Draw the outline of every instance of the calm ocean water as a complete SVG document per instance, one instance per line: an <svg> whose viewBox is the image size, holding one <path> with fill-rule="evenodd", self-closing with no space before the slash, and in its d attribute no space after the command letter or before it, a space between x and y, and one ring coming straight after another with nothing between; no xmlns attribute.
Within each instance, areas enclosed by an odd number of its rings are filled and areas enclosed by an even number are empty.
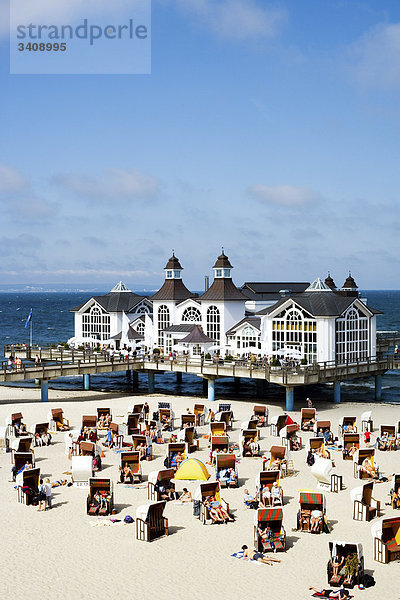
<svg viewBox="0 0 400 600"><path fill-rule="evenodd" d="M29 311L33 308L33 342L43 347L55 343L66 340L74 334L73 315L69 310L83 302L92 294L78 292L20 293L0 293L0 352L3 358L3 345L14 343L29 343L29 328L24 327ZM383 315L378 315L378 330L400 330L400 290L394 291L365 291L361 294L368 299L368 304L383 311ZM166 373L156 377L156 392L189 395L202 395L202 381L198 376L184 375L182 384L177 385L174 374ZM374 400L374 385L373 378L342 384L342 401L368 402ZM91 376L92 389L100 391L116 391L127 392L131 391L131 384L124 373ZM242 381L239 394L235 388L232 379L216 381L216 393L218 397L255 397L255 383ZM388 372L384 377L382 402L400 403L400 372ZM332 398L332 389L328 386L314 386L296 390L296 400L303 400L308 396L320 400ZM82 377L52 380L51 387L59 389L82 389ZM266 398L273 400L284 399L284 391L280 386L269 385ZM147 392L147 380L145 375L139 375L139 391ZM32 382L18 385L31 386Z"/></svg>

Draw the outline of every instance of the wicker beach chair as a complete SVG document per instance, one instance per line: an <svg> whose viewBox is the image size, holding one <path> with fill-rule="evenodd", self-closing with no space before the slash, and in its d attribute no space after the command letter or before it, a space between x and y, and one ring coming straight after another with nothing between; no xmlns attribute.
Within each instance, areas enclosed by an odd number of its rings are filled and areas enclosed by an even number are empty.
<svg viewBox="0 0 400 600"><path fill-rule="evenodd" d="M113 506L113 487L111 479L101 478L89 478L89 493L87 497L87 514L91 516L106 516L112 514Z"/></svg>
<svg viewBox="0 0 400 600"><path fill-rule="evenodd" d="M360 435L356 433L345 433L343 436L343 449L342 456L344 460L353 460L353 457L356 451L359 450L360 444ZM354 452L351 451L355 448Z"/></svg>
<svg viewBox="0 0 400 600"><path fill-rule="evenodd" d="M283 524L283 509L278 507L269 507L267 508L258 508L254 516L254 542L256 550L260 552L286 552L286 533ZM266 535L262 535L263 531Z"/></svg>
<svg viewBox="0 0 400 600"><path fill-rule="evenodd" d="M254 405L253 408L253 415L252 419L261 424L259 426L263 427L268 426L268 422L269 410L267 406L265 405Z"/></svg>
<svg viewBox="0 0 400 600"><path fill-rule="evenodd" d="M70 430L70 425L69 420L64 417L63 410L62 408L58 408L54 409L51 409L48 415L49 426L52 431L57 431L61 429L64 430Z"/></svg>
<svg viewBox="0 0 400 600"><path fill-rule="evenodd" d="M299 492L299 510L297 514L297 530L304 532L311 532L311 525L312 511L317 510L322 513L322 520L317 533L322 533L324 528L324 524L326 512L326 506L324 494L317 492L305 492Z"/></svg>
<svg viewBox="0 0 400 600"><path fill-rule="evenodd" d="M167 489L175 489L175 484L172 480L175 475L175 469L162 469L160 470L149 473L148 478L147 496L149 500L154 501L160 501L164 499L160 496L163 494L159 490L159 484L161 484Z"/></svg>
<svg viewBox="0 0 400 600"><path fill-rule="evenodd" d="M374 468L375 448L361 448L353 455L354 477L362 480L365 479L370 479L371 475L363 467L364 461L368 461L371 467Z"/></svg>
<svg viewBox="0 0 400 600"><path fill-rule="evenodd" d="M357 424L356 426L357 418L354 416L343 416L339 421L338 429L339 435L343 436L345 432L346 433L356 433L357 431Z"/></svg>
<svg viewBox="0 0 400 600"><path fill-rule="evenodd" d="M302 438L297 435L300 429L299 425L296 422L295 424L287 425L281 429L280 433L281 439L281 443L289 450L293 451L297 450L301 450L302 446ZM298 440L299 447L295 444L295 440Z"/></svg>
<svg viewBox="0 0 400 600"><path fill-rule="evenodd" d="M39 485L40 473L40 468L34 468L32 469L24 470L16 476L17 498L17 502L27 505L36 505L38 501L37 498Z"/></svg>
<svg viewBox="0 0 400 600"><path fill-rule="evenodd" d="M287 414L283 413L279 415L271 418L271 435L274 436L279 436L280 434L281 429L286 426L287 418Z"/></svg>
<svg viewBox="0 0 400 600"><path fill-rule="evenodd" d="M196 426L201 426L205 425L206 415L206 408L204 404L194 404L193 413L195 415L196 419Z"/></svg>
<svg viewBox="0 0 400 600"><path fill-rule="evenodd" d="M217 481L213 482L207 482L200 484L195 493L193 498L200 501L200 521L204 524L212 524L213 522L210 516L209 511L207 504L207 499L210 497L215 497L216 500L220 502L223 508L229 513L229 504L221 497L220 490L220 483Z"/></svg>
<svg viewBox="0 0 400 600"><path fill-rule="evenodd" d="M239 438L239 445L242 457L248 456L252 456L251 457L260 455L260 448L258 442L258 429L246 429L242 430ZM257 448L254 454L252 452L249 448L249 444L255 443Z"/></svg>
<svg viewBox="0 0 400 600"><path fill-rule="evenodd" d="M374 543L374 560L381 563L386 564L393 561L400 562L400 517L382 518L371 526L371 532Z"/></svg>
<svg viewBox="0 0 400 600"><path fill-rule="evenodd" d="M263 498L263 493L267 487L270 492L275 482L279 485L281 475L280 470L267 470L261 472L257 474L256 479L256 490L259 501L264 505ZM275 498L271 500L273 502L273 506L277 505L282 506L284 505L283 490L279 497L279 501Z"/></svg>
<svg viewBox="0 0 400 600"><path fill-rule="evenodd" d="M145 505L139 506L136 511L136 539L151 542L160 537L168 535L168 520L163 515L166 503L165 501L161 501Z"/></svg>
<svg viewBox="0 0 400 600"><path fill-rule="evenodd" d="M120 471L121 475L120 477L121 483L123 480L123 475L122 475L124 467L127 465L130 467L133 477L133 482L136 483L140 482L142 479L142 473L139 452L137 451L127 451L120 453Z"/></svg>
<svg viewBox="0 0 400 600"><path fill-rule="evenodd" d="M328 585L332 587L339 587L343 586L348 588L352 588L356 585L363 583L364 577L364 559L362 544L333 541L328 543L330 557L327 566L327 575ZM333 560L339 556L343 561L343 565L335 576L334 573ZM350 570L349 566L346 570L346 564L349 560L352 565L351 570L352 572L349 578L349 583L346 583L346 580L349 575Z"/></svg>
<svg viewBox="0 0 400 600"><path fill-rule="evenodd" d="M236 456L233 454L227 454L217 454L215 457L216 479L219 481L221 488L226 487L239 487L238 478L238 474ZM221 476L221 473L225 470L227 470L232 468L235 474L234 481L232 481L227 478Z"/></svg>
<svg viewBox="0 0 400 600"><path fill-rule="evenodd" d="M372 497L374 482L368 482L350 491L350 497L353 504L353 520L362 521L369 521L380 515L380 501L379 501Z"/></svg>
<svg viewBox="0 0 400 600"><path fill-rule="evenodd" d="M316 408L301 408L301 418L300 427L302 431L313 431L316 420Z"/></svg>
<svg viewBox="0 0 400 600"><path fill-rule="evenodd" d="M129 436L137 434L140 434L139 421L140 417L140 413L129 413L125 418L124 422L119 426L121 434L125 436Z"/></svg>

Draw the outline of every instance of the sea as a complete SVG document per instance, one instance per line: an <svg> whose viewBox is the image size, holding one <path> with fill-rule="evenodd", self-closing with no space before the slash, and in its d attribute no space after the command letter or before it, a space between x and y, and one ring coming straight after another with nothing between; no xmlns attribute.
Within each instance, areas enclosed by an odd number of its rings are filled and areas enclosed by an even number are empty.
<svg viewBox="0 0 400 600"><path fill-rule="evenodd" d="M65 341L74 335L74 318L71 309L81 304L93 295L100 295L108 290L94 294L87 291L47 291L33 292L0 290L0 358L5 359L3 349L4 345L15 343L29 343L30 326L25 327L28 315L32 309L32 331L33 343L43 347ZM361 292L361 297L366 298L369 305L383 312L377 316L377 330L382 331L400 331L400 290L366 290ZM156 393L176 395L195 396L203 395L202 379L194 375L184 374L182 383L178 384L174 373L159 373L155 377ZM91 388L95 391L133 393L131 380L124 372L95 375L91 376ZM374 378L369 378L342 383L342 402L374 402ZM256 399L256 387L254 382L242 379L239 387L235 386L232 379L216 380L216 397L226 399ZM383 384L382 403L400 403L400 371L389 371L384 375ZM333 393L331 385L301 387L295 391L295 400L302 402L308 397L318 401L331 401ZM52 379L49 386L54 389L77 390L82 389L82 377ZM285 392L281 386L269 384L266 389L264 398L272 403L283 401ZM139 374L139 393L147 393L147 378L145 374ZM35 382L22 382L14 385L22 387L33 387ZM136 291L142 295L150 295L154 292Z"/></svg>

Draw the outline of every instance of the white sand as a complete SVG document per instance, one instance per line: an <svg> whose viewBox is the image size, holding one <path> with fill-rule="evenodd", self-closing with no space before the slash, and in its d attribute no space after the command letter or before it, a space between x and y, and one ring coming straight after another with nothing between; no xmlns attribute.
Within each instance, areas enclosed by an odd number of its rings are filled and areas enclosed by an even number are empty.
<svg viewBox="0 0 400 600"><path fill-rule="evenodd" d="M343 475L346 489L338 494L327 493L327 516L333 526L332 534L312 535L295 531L299 488L315 489L314 479L305 463L306 450L292 454L298 475L281 480L285 496L284 521L289 547L286 553L277 553L282 562L273 566L259 565L235 559L229 556L243 545L253 546L253 520L255 512L243 507L243 488L248 487L254 493L256 475L261 469L261 459L242 458L239 465L240 489L223 490L223 496L230 504L237 519L235 524L204 526L192 514L192 506L169 503L166 509L171 535L148 544L135 540L135 524L126 525L119 523L109 527L91 527L99 518L86 516L86 490L66 486L54 490L52 510L39 513L36 508L18 504L14 484L10 483L10 454L0 456L1 477L0 482L2 525L1 564L2 596L6 598L76 599L139 598L146 600L180 598L203 599L263 600L267 598L302 600L311 597L308 586L327 587L328 541L339 540L363 543L366 570L375 576L376 586L365 591L353 590L355 598L399 598L399 579L398 564L381 565L373 560L373 546L369 523L353 521L349 490L360 484L353 477L353 461L343 461L340 453L335 453L337 472ZM61 407L74 426L79 427L82 414L95 414L97 406L112 406L113 421L120 422L128 407L137 397L87 392L77 393L50 390L50 403L42 404L39 400L39 390L0 387L0 424L12 412L22 411L26 425L45 421L50 407ZM42 475L60 479L69 466L64 450L64 433L53 436L55 445L34 450ZM130 489L115 484L114 499L121 519L128 514L135 516L136 507L147 501L147 489ZM371 406L347 403L337 406L316 402L319 418L331 419L335 434L339 417L344 414L358 416ZM230 439L237 442L241 422L250 417L254 401L234 401L235 423ZM395 423L399 418L399 407L387 405L372 406L375 430L380 423ZM377 462L386 475L400 470L400 452L379 452ZM400 512L387 506L390 483L375 485L374 496L381 501L383 516L400 516ZM102 475L117 481L119 455L107 449ZM163 466L165 446L154 444L155 460L143 464L144 475ZM194 405L196 398L163 398L172 401L176 416ZM264 452L279 439L269 436L270 428L263 428L260 444ZM200 451L191 456L207 461L207 440L200 438ZM151 410L156 410L158 395L147 397ZM270 405L270 415L281 413L278 405ZM299 412L294 412L293 418L299 420ZM311 434L303 434L304 442ZM199 430L206 434L207 426ZM214 470L208 467L213 477Z"/></svg>

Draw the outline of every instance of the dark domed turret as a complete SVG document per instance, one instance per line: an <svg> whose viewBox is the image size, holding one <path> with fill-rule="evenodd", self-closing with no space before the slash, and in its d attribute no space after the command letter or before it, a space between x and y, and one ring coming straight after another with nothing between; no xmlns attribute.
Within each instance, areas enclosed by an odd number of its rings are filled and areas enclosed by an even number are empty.
<svg viewBox="0 0 400 600"><path fill-rule="evenodd" d="M172 255L169 259L165 267L165 269L170 269L174 270L179 269L177 270L182 270L183 268L180 263L179 259L176 256L175 258L174 251Z"/></svg>
<svg viewBox="0 0 400 600"><path fill-rule="evenodd" d="M350 272L342 287L340 290L341 295L348 296L353 296L358 297L358 287L355 281Z"/></svg>
<svg viewBox="0 0 400 600"><path fill-rule="evenodd" d="M336 285L332 277L331 277L329 272L328 271L328 275L325 279L325 284L332 290L336 290Z"/></svg>
<svg viewBox="0 0 400 600"><path fill-rule="evenodd" d="M224 251L222 248L222 253L218 257L213 267L214 269L218 268L219 269L231 269L233 268L228 258L224 253Z"/></svg>

